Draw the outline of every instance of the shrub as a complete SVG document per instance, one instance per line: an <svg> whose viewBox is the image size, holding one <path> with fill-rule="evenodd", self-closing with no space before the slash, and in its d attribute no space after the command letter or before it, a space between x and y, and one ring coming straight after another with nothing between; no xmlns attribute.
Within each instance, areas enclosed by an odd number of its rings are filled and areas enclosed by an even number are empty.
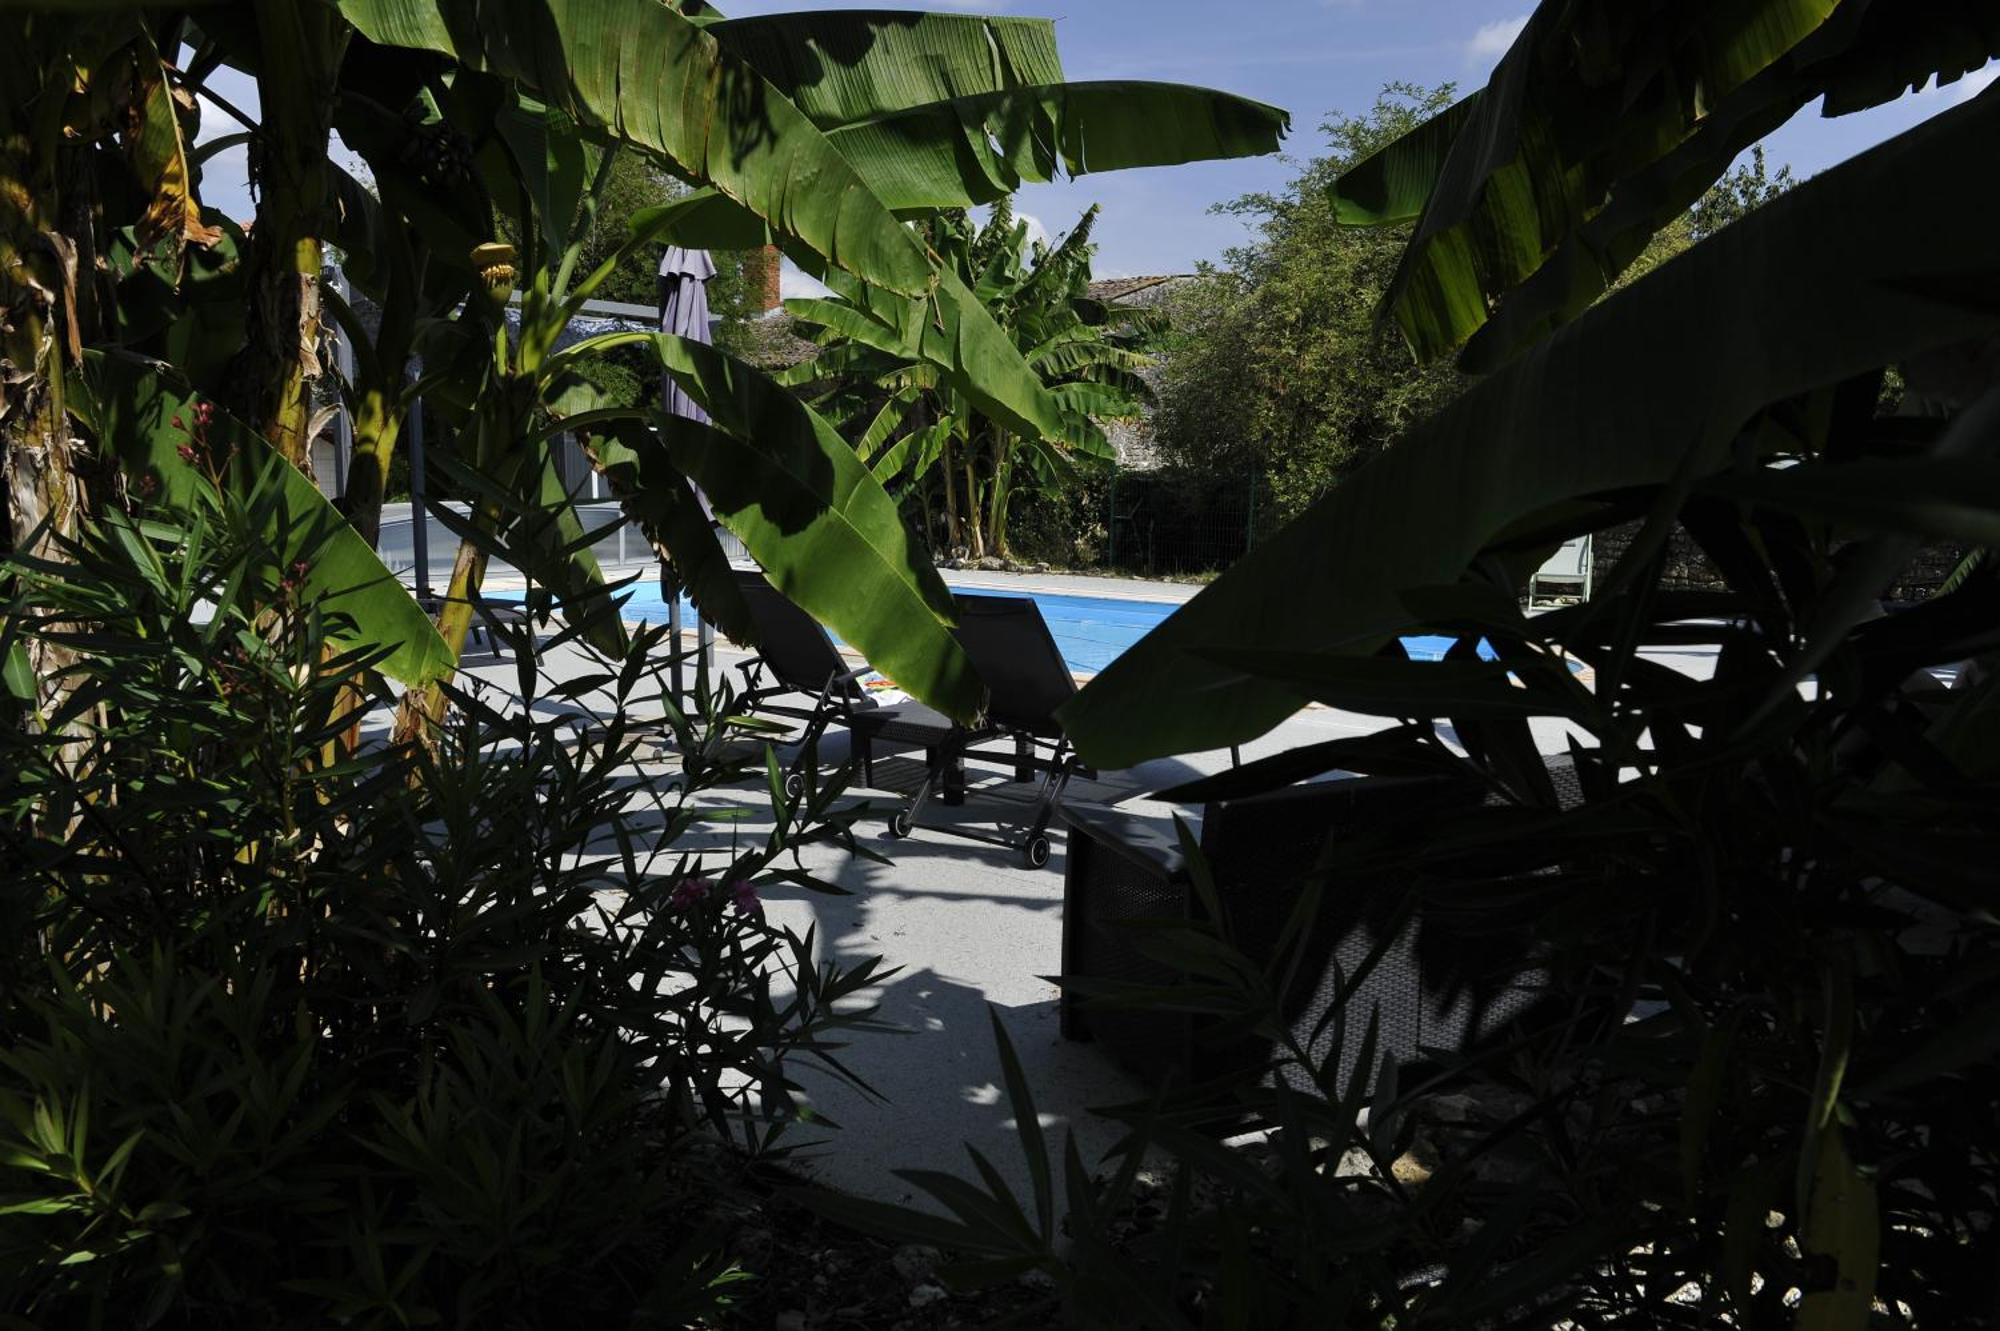
<svg viewBox="0 0 2000 1331"><path fill-rule="evenodd" d="M647 692L662 636L642 631L628 656L546 689L522 655L523 706L500 706L465 688L435 746L393 747L378 738L389 689L368 663L329 645L340 616L295 594L296 571L274 567L257 535L274 518L230 501L204 511L106 519L59 567L16 561L2 657L26 639L83 648L61 710L0 731L0 1032L0 1311L51 1325L683 1325L724 1298L738 1271L703 1230L704 1197L725 1184L700 1141L722 1133L750 1152L782 1151L799 1113L783 1068L850 1019L848 1000L874 973L815 966L808 942L764 919L755 891L799 844L848 837L826 788L779 812L777 833L744 850L675 850L718 812L703 794L763 768L722 691L701 690L685 712ZM660 705L683 764L671 787L632 776L659 731L634 717L639 701Z"/></svg>

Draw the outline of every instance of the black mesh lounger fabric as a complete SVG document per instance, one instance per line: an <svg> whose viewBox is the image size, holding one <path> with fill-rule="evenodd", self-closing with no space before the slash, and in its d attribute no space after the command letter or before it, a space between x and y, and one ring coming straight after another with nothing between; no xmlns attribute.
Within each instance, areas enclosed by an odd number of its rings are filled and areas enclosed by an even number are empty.
<svg viewBox="0 0 2000 1331"><path fill-rule="evenodd" d="M989 690L987 718L998 729L1058 740L1063 733L1053 713L1076 693L1075 682L1035 602L1024 597L960 594L955 598L960 620L958 636L975 670Z"/></svg>
<svg viewBox="0 0 2000 1331"><path fill-rule="evenodd" d="M816 695L826 688L829 681L851 669L821 625L771 585L758 570L736 570L736 580L756 622L760 639L756 651L776 681L794 691ZM851 700L861 695L858 687L850 687L848 694Z"/></svg>
<svg viewBox="0 0 2000 1331"><path fill-rule="evenodd" d="M913 702L856 712L846 723L857 737L871 741L930 747L940 745L952 738L958 728L951 719L924 704Z"/></svg>

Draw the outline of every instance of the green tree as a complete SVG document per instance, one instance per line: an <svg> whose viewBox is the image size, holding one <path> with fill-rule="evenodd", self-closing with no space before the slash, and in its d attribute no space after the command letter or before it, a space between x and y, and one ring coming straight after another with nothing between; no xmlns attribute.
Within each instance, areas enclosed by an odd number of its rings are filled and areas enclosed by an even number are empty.
<svg viewBox="0 0 2000 1331"><path fill-rule="evenodd" d="M1758 143L1752 149L1748 160L1737 165L1715 183L1692 208L1689 215L1689 227L1692 241L1704 239L1786 192L1796 183L1789 165L1781 166L1775 173L1769 172L1765 147Z"/></svg>
<svg viewBox="0 0 2000 1331"><path fill-rule="evenodd" d="M1463 380L1451 367L1419 368L1392 329L1383 328L1377 313L1408 234L1408 227L1361 231L1339 225L1326 189L1339 174L1451 103L1453 85L1430 89L1392 82L1364 116L1336 116L1323 123L1331 151L1308 162L1283 192L1251 194L1216 208L1253 225L1257 239L1227 253L1224 270L1209 269L1175 296L1169 309L1173 332L1163 356L1156 429L1159 449L1171 464L1211 474L1263 473L1282 517L1294 515L1458 391Z"/></svg>
<svg viewBox="0 0 2000 1331"><path fill-rule="evenodd" d="M1461 391L1470 380L1447 360L1421 364L1381 311L1416 226L1414 221L1365 229L1347 225L1339 217L1333 185L1360 163L1450 106L1456 88L1390 83L1364 116L1336 116L1323 123L1331 151L1308 162L1282 194L1250 194L1216 209L1252 223L1257 240L1227 252L1225 269L1209 269L1174 296L1163 358L1156 429L1159 449L1171 464L1202 474L1265 476L1282 518L1290 519ZM1791 187L1789 166L1770 173L1761 144L1686 211L1665 221L1608 289L1619 289Z"/></svg>

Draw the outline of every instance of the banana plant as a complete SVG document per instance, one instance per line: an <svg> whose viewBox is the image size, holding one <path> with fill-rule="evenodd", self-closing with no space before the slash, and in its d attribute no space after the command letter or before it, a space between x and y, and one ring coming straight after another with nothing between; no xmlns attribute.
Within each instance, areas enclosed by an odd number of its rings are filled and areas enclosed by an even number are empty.
<svg viewBox="0 0 2000 1331"><path fill-rule="evenodd" d="M652 224L643 243L780 244L810 271L845 275L868 310L889 321L969 408L1021 435L1061 436L1074 407L1052 393L974 291L905 224L906 214L989 199L1018 179L1272 150L1286 127L1284 114L1240 98L1188 89L1096 88L1065 84L1050 23L944 14L825 13L731 22L706 4L633 0L343 0L302 8L269 0L220 0L186 9L86 0L9 7L11 87L63 76L55 39L113 43L77 51L69 67L105 69L104 50L135 49L140 114L101 98L137 129L126 144L115 126L66 141L83 157L129 149L148 207L80 248L109 254L117 291L66 324L62 248L43 245L52 217L9 239L31 261L8 272L52 270L29 301L54 319L10 325L33 342L44 414L60 424L63 375L51 375L50 349L96 346L170 360L193 392L221 396L245 427L304 470L325 375L320 325L338 323L358 353L348 397L358 445L344 511L366 543L373 540L400 424L418 392L448 423L440 453L478 497L440 628L448 649L462 638L489 547L523 557L600 632L614 632L602 579L548 462L551 431L594 405L549 354L591 281L566 269L567 242L594 166L612 146L642 152L704 192ZM977 704L949 638L927 627L942 603L923 555L880 549L854 598L803 588L844 637L902 660L904 674L960 715ZM679 562L713 567L712 536L678 520L689 479L677 457L724 468L734 456L622 417L587 431L628 504L671 527ZM199 204L200 166L210 152L248 140L263 177L256 225L237 229ZM768 521L773 506L800 502L775 466L769 502L744 494L735 520L774 571L803 567L785 544L798 525ZM369 327L316 279L328 241L382 316ZM206 84L226 64L258 79L262 120L240 114ZM56 137L30 135L13 175L45 184L65 169ZM242 133L193 148L198 108L218 105L244 122ZM372 189L346 177L326 160L333 130L370 165ZM518 332L506 333L492 302L510 268L524 296ZM915 617L899 632L864 613L867 606L903 606ZM994 151L975 161L953 145L990 130ZM794 433L817 448L826 436L808 416ZM171 264L147 257L177 227ZM434 712L434 690L412 700L412 717ZM726 616L727 597L711 577L707 594ZM822 507L852 497L813 490Z"/></svg>
<svg viewBox="0 0 2000 1331"><path fill-rule="evenodd" d="M1087 297L1095 207L1056 245L1029 246L1028 229L1003 198L985 225L975 228L963 213L945 213L930 225L930 243L1008 333L1026 362L1061 408L1057 427L1026 431L989 414L943 379L942 369L908 328L891 323L858 284L835 277L834 298L789 301L787 311L819 331L825 354L788 375L792 382L814 386L819 401L856 434L856 450L885 485L901 484L930 508L933 489L942 494L947 545L977 556L1007 554L1007 516L1018 473L1025 467L1042 485L1059 485L1078 468L1114 456L1097 420L1133 415L1150 393L1139 373L1149 361L1140 348L1150 328L1141 312L1107 307Z"/></svg>

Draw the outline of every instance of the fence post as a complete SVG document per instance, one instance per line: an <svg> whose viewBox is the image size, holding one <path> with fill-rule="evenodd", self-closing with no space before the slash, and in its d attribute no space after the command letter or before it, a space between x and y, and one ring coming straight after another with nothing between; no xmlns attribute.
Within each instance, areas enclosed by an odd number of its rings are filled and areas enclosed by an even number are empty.
<svg viewBox="0 0 2000 1331"><path fill-rule="evenodd" d="M418 397L412 400L408 408L407 429L410 469L412 526L412 551L415 570L415 591L420 601L428 607L431 597L429 560L425 441L422 398Z"/></svg>
<svg viewBox="0 0 2000 1331"><path fill-rule="evenodd" d="M1117 513L1116 497L1119 469L1115 459L1112 466L1108 494L1107 523L1108 537L1107 567L1116 568Z"/></svg>

